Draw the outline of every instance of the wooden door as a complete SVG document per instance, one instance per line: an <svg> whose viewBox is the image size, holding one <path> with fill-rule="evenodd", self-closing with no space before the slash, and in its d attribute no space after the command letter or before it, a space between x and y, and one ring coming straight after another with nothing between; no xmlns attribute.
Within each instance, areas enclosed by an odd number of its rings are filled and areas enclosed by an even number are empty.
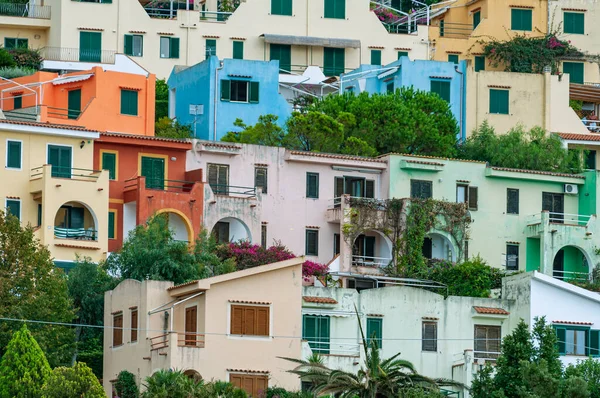
<svg viewBox="0 0 600 398"><path fill-rule="evenodd" d="M185 309L185 333L186 331L185 340L185 346L196 346L197 338L197 306L193 307L189 307Z"/></svg>

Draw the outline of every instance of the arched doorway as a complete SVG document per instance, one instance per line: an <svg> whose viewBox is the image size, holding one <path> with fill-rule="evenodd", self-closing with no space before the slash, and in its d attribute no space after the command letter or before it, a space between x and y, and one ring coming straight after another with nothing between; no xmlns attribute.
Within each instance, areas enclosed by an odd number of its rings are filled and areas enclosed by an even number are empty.
<svg viewBox="0 0 600 398"><path fill-rule="evenodd" d="M454 246L450 240L442 234L433 232L428 234L425 238L423 244L423 256L428 259L445 260L455 262L457 261L456 251Z"/></svg>
<svg viewBox="0 0 600 398"><path fill-rule="evenodd" d="M377 231L369 230L358 236L353 243L352 252L352 266L359 266L386 267L392 261L392 244L386 237Z"/></svg>
<svg viewBox="0 0 600 398"><path fill-rule="evenodd" d="M589 267L590 261L586 252L583 250L575 246L565 246L558 251L555 256L553 262L553 277L557 279L568 281L589 281Z"/></svg>
<svg viewBox="0 0 600 398"><path fill-rule="evenodd" d="M217 222L212 229L211 233L216 239L218 243L225 243L243 240L252 241L252 238L250 230L244 222L234 217L226 217Z"/></svg>
<svg viewBox="0 0 600 398"><path fill-rule="evenodd" d="M64 203L57 211L54 221L54 234L56 238L63 239L89 240L98 241L98 222L96 216L89 206L83 203L73 201Z"/></svg>
<svg viewBox="0 0 600 398"><path fill-rule="evenodd" d="M173 239L177 241L188 242L193 242L194 238L194 234L192 226L188 218L181 212L175 209L163 209L155 214L161 214L167 218L169 228L173 233Z"/></svg>

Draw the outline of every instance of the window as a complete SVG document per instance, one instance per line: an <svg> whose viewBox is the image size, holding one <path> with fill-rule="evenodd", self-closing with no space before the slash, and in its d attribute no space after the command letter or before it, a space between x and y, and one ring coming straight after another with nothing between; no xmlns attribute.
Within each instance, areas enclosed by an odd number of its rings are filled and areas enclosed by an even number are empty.
<svg viewBox="0 0 600 398"><path fill-rule="evenodd" d="M252 82L237 80L221 80L221 101L226 101L248 103L259 103L259 82Z"/></svg>
<svg viewBox="0 0 600 398"><path fill-rule="evenodd" d="M113 315L113 347L115 347L119 346L123 344L123 315L121 311L120 313L116 314Z"/></svg>
<svg viewBox="0 0 600 398"><path fill-rule="evenodd" d="M450 81L436 80L431 80L430 85L430 91L437 94L444 100L448 102L450 102Z"/></svg>
<svg viewBox="0 0 600 398"><path fill-rule="evenodd" d="M112 210L113 211L109 210L108 217L108 238L111 239L116 239L116 211Z"/></svg>
<svg viewBox="0 0 600 398"><path fill-rule="evenodd" d="M43 212L42 211L42 204L38 204L37 207L37 225L38 227L42 225Z"/></svg>
<svg viewBox="0 0 600 398"><path fill-rule="evenodd" d="M303 323L302 338L307 341L313 353L325 354L329 354L330 350L330 316L310 315L303 315Z"/></svg>
<svg viewBox="0 0 600 398"><path fill-rule="evenodd" d="M143 56L143 35L124 35L124 54L131 56L139 57Z"/></svg>
<svg viewBox="0 0 600 398"><path fill-rule="evenodd" d="M229 376L229 382L234 386L245 391L249 396L254 397L261 397L266 396L266 392L268 388L268 375L237 374L231 373Z"/></svg>
<svg viewBox="0 0 600 398"><path fill-rule="evenodd" d="M373 262L375 255L376 237L372 236L359 235L355 240L352 248L352 252L353 256L356 256L355 261L364 262Z"/></svg>
<svg viewBox="0 0 600 398"><path fill-rule="evenodd" d="M22 38L11 38L5 37L4 42L4 48L8 50L8 49L23 48L28 48L28 39Z"/></svg>
<svg viewBox="0 0 600 398"><path fill-rule="evenodd" d="M551 223L563 223L564 219L564 194L558 193L542 192L542 211L548 211L549 213Z"/></svg>
<svg viewBox="0 0 600 398"><path fill-rule="evenodd" d="M445 33L445 22L444 20L440 20L439 27L439 33L440 37L444 37Z"/></svg>
<svg viewBox="0 0 600 398"><path fill-rule="evenodd" d="M174 37L170 37L160 36L160 58L179 58L179 38Z"/></svg>
<svg viewBox="0 0 600 398"><path fill-rule="evenodd" d="M109 180L116 180L117 160L117 154L114 152L107 152L101 151L101 163L102 161L101 170L109 170Z"/></svg>
<svg viewBox="0 0 600 398"><path fill-rule="evenodd" d="M326 76L338 76L345 72L345 49L341 48L334 48L324 47L324 66L323 71Z"/></svg>
<svg viewBox="0 0 600 398"><path fill-rule="evenodd" d="M231 317L230 334L234 335L255 336L270 336L270 308L265 306L231 305Z"/></svg>
<svg viewBox="0 0 600 398"><path fill-rule="evenodd" d="M411 180L411 198L420 199L427 199L432 198L432 182L423 180Z"/></svg>
<svg viewBox="0 0 600 398"><path fill-rule="evenodd" d="M312 256L318 256L318 242L319 230L307 229L305 232L305 255Z"/></svg>
<svg viewBox="0 0 600 398"><path fill-rule="evenodd" d="M458 64L459 62L459 55L455 54L448 54L448 62L453 62L451 63Z"/></svg>
<svg viewBox="0 0 600 398"><path fill-rule="evenodd" d="M391 81L386 84L386 92L389 93L394 93L394 83L395 82Z"/></svg>
<svg viewBox="0 0 600 398"><path fill-rule="evenodd" d="M22 165L22 142L20 141L7 140L6 149L7 152L6 157L6 168L15 169L21 169Z"/></svg>
<svg viewBox="0 0 600 398"><path fill-rule="evenodd" d="M371 347L372 341L375 340L379 348L382 348L382 330L383 318L367 318L367 336L369 347Z"/></svg>
<svg viewBox="0 0 600 398"><path fill-rule="evenodd" d="M334 235L333 246L333 255L335 256L340 254L341 240L340 241L341 237L340 234L335 233Z"/></svg>
<svg viewBox="0 0 600 398"><path fill-rule="evenodd" d="M102 50L101 39L102 37L101 32L80 31L79 62L102 62Z"/></svg>
<svg viewBox="0 0 600 398"><path fill-rule="evenodd" d="M138 338L138 312L137 308L131 310L131 318L130 316L131 322L131 336L130 341L133 342L137 342Z"/></svg>
<svg viewBox="0 0 600 398"><path fill-rule="evenodd" d="M474 338L474 354L475 358L497 359L500 353L501 341L501 326L475 325Z"/></svg>
<svg viewBox="0 0 600 398"><path fill-rule="evenodd" d="M72 156L72 149L71 147L55 145L48 145L47 151L47 163L52 166L51 171L51 176L61 178L71 178Z"/></svg>
<svg viewBox="0 0 600 398"><path fill-rule="evenodd" d="M563 25L564 33L573 34L585 34L585 14L576 12L564 12L564 23Z"/></svg>
<svg viewBox="0 0 600 398"><path fill-rule="evenodd" d="M519 214L519 191L520 190L516 189L507 188L507 214Z"/></svg>
<svg viewBox="0 0 600 398"><path fill-rule="evenodd" d="M469 242L470 241L466 240L464 242L464 257L465 261L468 261L469 257Z"/></svg>
<svg viewBox="0 0 600 398"><path fill-rule="evenodd" d="M267 168L263 167L256 167L255 170L255 188L262 188L262 193L267 193L268 182L267 175L268 177Z"/></svg>
<svg viewBox="0 0 600 398"><path fill-rule="evenodd" d="M474 211L478 210L478 189L477 187L469 186L468 189L468 209L470 210L474 210Z"/></svg>
<svg viewBox="0 0 600 398"><path fill-rule="evenodd" d="M485 70L485 57L483 56L475 56L474 65L475 72L479 72L480 71Z"/></svg>
<svg viewBox="0 0 600 398"><path fill-rule="evenodd" d="M274 15L280 15L291 16L292 14L292 0L271 0L271 14Z"/></svg>
<svg viewBox="0 0 600 398"><path fill-rule="evenodd" d="M14 216L21 220L21 204L20 200L14 199L6 199L5 202L6 213L9 213Z"/></svg>
<svg viewBox="0 0 600 398"><path fill-rule="evenodd" d="M422 351L435 352L437 351L437 322L422 322Z"/></svg>
<svg viewBox="0 0 600 398"><path fill-rule="evenodd" d="M506 244L506 269L510 271L519 271L519 245L513 244Z"/></svg>
<svg viewBox="0 0 600 398"><path fill-rule="evenodd" d="M23 97L22 94L18 94L13 96L13 108L14 110L21 109L22 107L22 101Z"/></svg>
<svg viewBox="0 0 600 398"><path fill-rule="evenodd" d="M81 89L76 89L68 91L68 106L67 113L68 119L77 119L81 112Z"/></svg>
<svg viewBox="0 0 600 398"><path fill-rule="evenodd" d="M369 180L359 177L334 177L334 198L338 198L337 204L339 204L339 198L345 194L355 197L361 197L374 198L374 180Z"/></svg>
<svg viewBox="0 0 600 398"><path fill-rule="evenodd" d="M346 0L324 0L325 9L324 10L324 17L326 18L345 19L345 10Z"/></svg>
<svg viewBox="0 0 600 398"><path fill-rule="evenodd" d="M457 185L456 198L456 202L459 203L467 203L468 201L468 185L460 184Z"/></svg>
<svg viewBox="0 0 600 398"><path fill-rule="evenodd" d="M405 56L408 57L408 52L404 51L398 51L397 56L399 60L400 58Z"/></svg>
<svg viewBox="0 0 600 398"><path fill-rule="evenodd" d="M512 8L511 11L511 30L532 31L532 9L526 9Z"/></svg>
<svg viewBox="0 0 600 398"><path fill-rule="evenodd" d="M585 327L569 326L554 326L557 334L557 343L560 356L561 355L580 355L578 356L598 355L598 335L599 331L590 329ZM591 353L589 348L592 348Z"/></svg>
<svg viewBox="0 0 600 398"><path fill-rule="evenodd" d="M279 62L280 73L291 73L291 45L275 44L270 44L269 48L270 52L270 60L278 60Z"/></svg>
<svg viewBox="0 0 600 398"><path fill-rule="evenodd" d="M315 173L307 172L306 177L306 197L309 198L313 198L318 199L319 197L319 173Z"/></svg>
<svg viewBox="0 0 600 398"><path fill-rule="evenodd" d="M208 164L208 182L212 189L214 194L228 194L229 176L229 165L212 164Z"/></svg>
<svg viewBox="0 0 600 398"><path fill-rule="evenodd" d="M584 64L580 62L563 62L563 73L568 73L570 77L570 83L584 84Z"/></svg>
<svg viewBox="0 0 600 398"><path fill-rule="evenodd" d="M261 246L263 249L267 249L267 224L262 224L261 227Z"/></svg>
<svg viewBox="0 0 600 398"><path fill-rule="evenodd" d="M587 169L591 170L595 170L596 168L596 150L586 150L585 167Z"/></svg>
<svg viewBox="0 0 600 398"><path fill-rule="evenodd" d="M205 44L205 59L207 59L211 57L212 56L216 56L217 54L217 43L215 39L206 39Z"/></svg>
<svg viewBox="0 0 600 398"><path fill-rule="evenodd" d="M481 21L481 11L479 10L473 13L473 30L475 30L480 23Z"/></svg>
<svg viewBox="0 0 600 398"><path fill-rule="evenodd" d="M382 64L381 57L381 50L377 50L373 49L371 51L371 65L376 65L380 66Z"/></svg>
<svg viewBox="0 0 600 398"><path fill-rule="evenodd" d="M160 190L164 189L165 171L165 158L142 156L141 161L141 175L145 178L145 182L146 188L151 189L156 189Z"/></svg>
<svg viewBox="0 0 600 398"><path fill-rule="evenodd" d="M489 106L489 114L509 114L509 90L495 89L490 89L489 96L490 105Z"/></svg>
<svg viewBox="0 0 600 398"><path fill-rule="evenodd" d="M242 41L233 41L233 59L244 59L244 42Z"/></svg>

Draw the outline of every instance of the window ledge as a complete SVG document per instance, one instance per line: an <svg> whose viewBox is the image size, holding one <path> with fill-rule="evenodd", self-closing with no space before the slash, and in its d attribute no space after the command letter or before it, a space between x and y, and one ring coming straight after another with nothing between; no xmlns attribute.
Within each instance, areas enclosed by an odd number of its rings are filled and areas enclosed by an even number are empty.
<svg viewBox="0 0 600 398"><path fill-rule="evenodd" d="M264 336L244 335L233 335L231 334L227 336L229 339L240 340L250 340L265 341L269 341L273 340L273 336Z"/></svg>
<svg viewBox="0 0 600 398"><path fill-rule="evenodd" d="M111 346L112 349L116 349L120 348L124 346L124 344L119 344L121 345Z"/></svg>

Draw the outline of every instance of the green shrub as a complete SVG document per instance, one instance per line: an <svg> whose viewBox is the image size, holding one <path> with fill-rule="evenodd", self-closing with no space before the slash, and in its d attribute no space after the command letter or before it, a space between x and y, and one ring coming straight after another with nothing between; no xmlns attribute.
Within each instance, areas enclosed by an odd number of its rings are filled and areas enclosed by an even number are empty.
<svg viewBox="0 0 600 398"><path fill-rule="evenodd" d="M313 394L306 392L300 392L302 391L295 392L291 392L279 387L271 387L273 388L268 388L266 394L266 398L313 398Z"/></svg>
<svg viewBox="0 0 600 398"><path fill-rule="evenodd" d="M42 58L40 52L37 50L26 48L16 48L8 50L8 52L12 57L17 66L27 68L38 70L41 68Z"/></svg>
<svg viewBox="0 0 600 398"><path fill-rule="evenodd" d="M14 60L12 56L6 49L0 48L0 68L7 67L11 67L16 66L16 62Z"/></svg>
<svg viewBox="0 0 600 398"><path fill-rule="evenodd" d="M35 69L24 67L14 66L12 67L0 67L0 77L7 79L12 79L32 75L37 71Z"/></svg>
<svg viewBox="0 0 600 398"><path fill-rule="evenodd" d="M44 385L42 391L42 398L53 398L57 397L66 398L105 398L106 395L98 380L89 367L83 363L77 362L74 367L58 367L54 369Z"/></svg>
<svg viewBox="0 0 600 398"><path fill-rule="evenodd" d="M135 379L135 375L130 372L124 370L119 373L115 386L117 394L120 398L139 398L139 389L136 383Z"/></svg>
<svg viewBox="0 0 600 398"><path fill-rule="evenodd" d="M103 351L94 350L96 351L79 351L77 354L77 358L78 362L84 363L91 368L92 371L97 378L100 379L102 378L103 366Z"/></svg>

